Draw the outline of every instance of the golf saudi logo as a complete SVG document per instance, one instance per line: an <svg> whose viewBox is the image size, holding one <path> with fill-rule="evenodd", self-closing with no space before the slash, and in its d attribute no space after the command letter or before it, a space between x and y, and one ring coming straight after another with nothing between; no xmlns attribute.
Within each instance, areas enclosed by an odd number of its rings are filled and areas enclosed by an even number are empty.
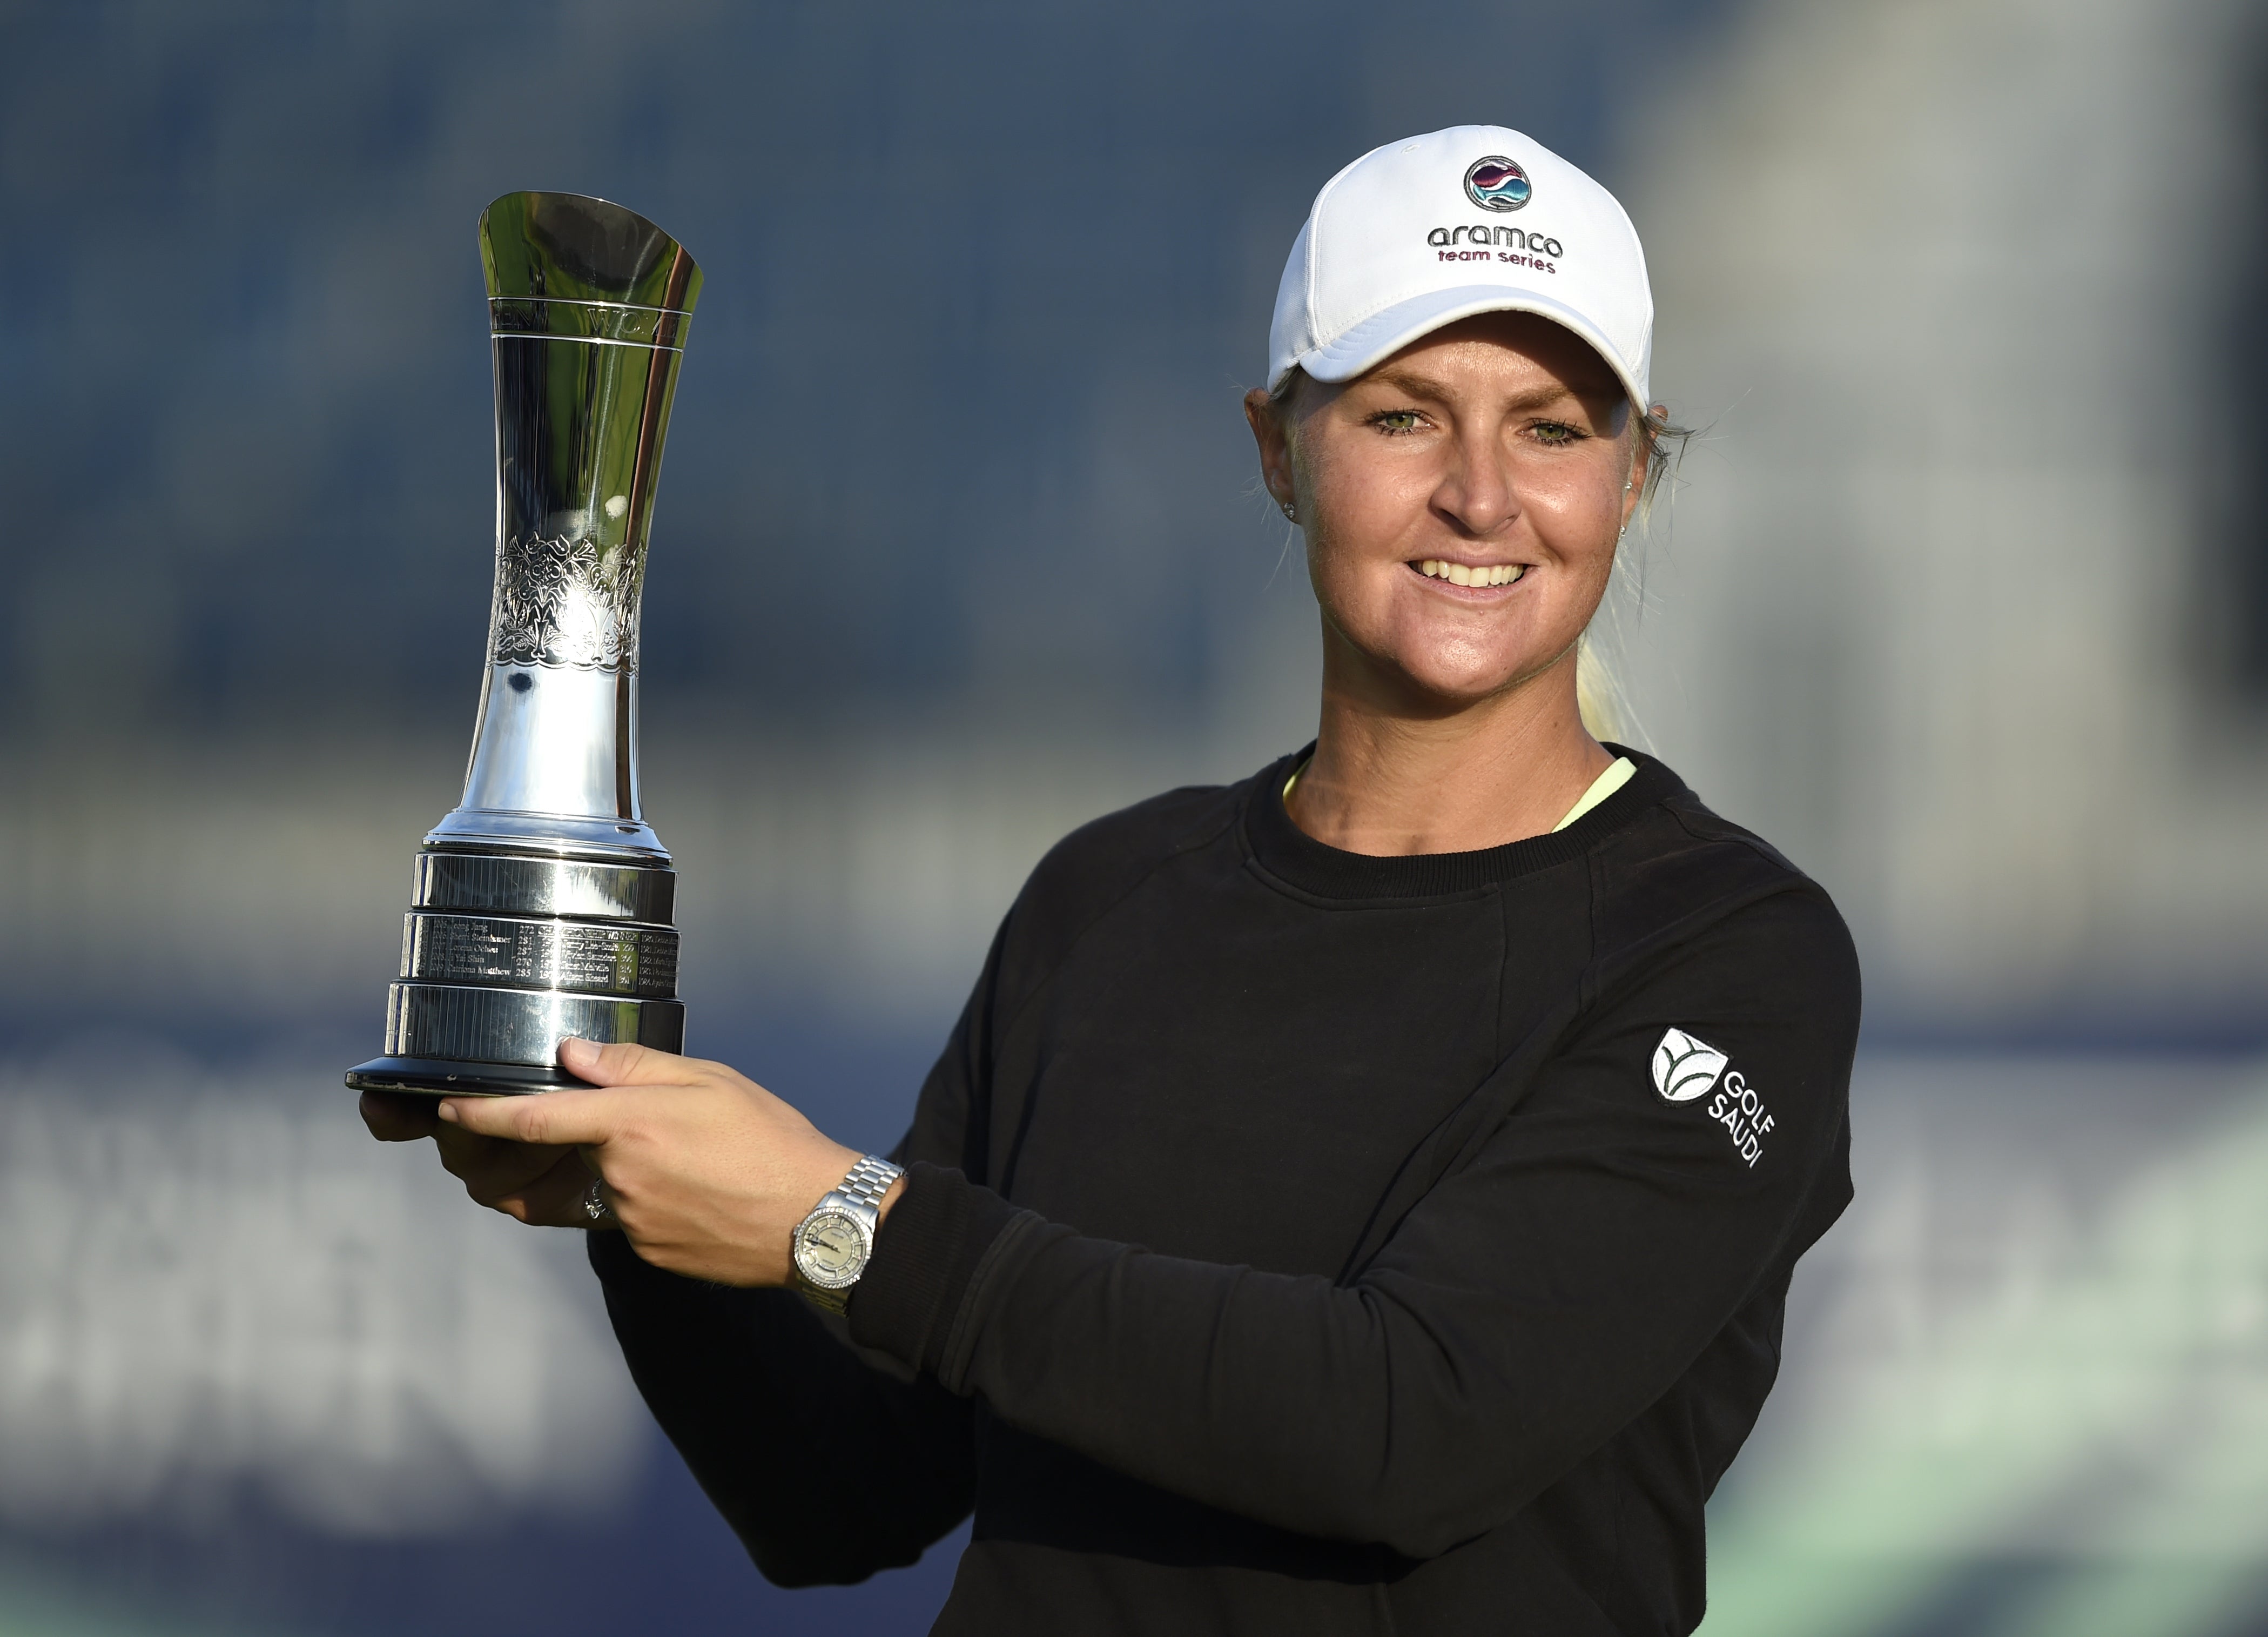
<svg viewBox="0 0 2268 1637"><path fill-rule="evenodd" d="M1652 1068L1653 1082L1659 1093L1669 1102L1691 1102L1705 1095L1714 1085L1728 1062L1727 1055L1680 1029L1674 1028L1668 1029L1653 1054Z"/></svg>
<svg viewBox="0 0 2268 1637"><path fill-rule="evenodd" d="M1681 1029L1672 1028L1666 1031L1653 1056L1652 1074L1654 1086L1665 1101L1691 1103L1716 1090L1705 1111L1710 1120L1725 1126L1739 1159L1752 1169L1762 1154L1762 1139L1777 1124L1741 1071L1727 1072L1729 1056Z"/></svg>
<svg viewBox="0 0 2268 1637"><path fill-rule="evenodd" d="M1466 172L1462 184L1470 201L1484 209L1500 213L1521 209L1530 199L1533 187L1525 171L1516 162L1502 156L1487 156L1475 162Z"/></svg>

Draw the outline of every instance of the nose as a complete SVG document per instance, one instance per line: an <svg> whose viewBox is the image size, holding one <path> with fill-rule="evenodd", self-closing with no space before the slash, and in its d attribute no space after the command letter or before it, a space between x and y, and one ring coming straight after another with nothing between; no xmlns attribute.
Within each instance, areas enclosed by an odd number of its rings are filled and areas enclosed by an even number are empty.
<svg viewBox="0 0 2268 1637"><path fill-rule="evenodd" d="M1503 452L1494 439L1469 432L1457 440L1451 461L1432 498L1432 508L1462 532L1475 538L1488 538L1501 531L1518 513L1519 506Z"/></svg>

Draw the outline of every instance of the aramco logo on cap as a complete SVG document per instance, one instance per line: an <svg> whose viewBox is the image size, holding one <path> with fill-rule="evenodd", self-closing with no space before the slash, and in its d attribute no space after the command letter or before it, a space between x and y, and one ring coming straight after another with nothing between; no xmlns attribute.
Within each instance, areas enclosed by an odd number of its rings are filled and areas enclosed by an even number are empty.
<svg viewBox="0 0 2268 1637"><path fill-rule="evenodd" d="M1509 212L1521 208L1531 199L1532 187L1528 175L1519 165L1504 156L1486 156L1475 162L1465 173L1463 186L1469 199L1481 208L1499 212Z"/></svg>

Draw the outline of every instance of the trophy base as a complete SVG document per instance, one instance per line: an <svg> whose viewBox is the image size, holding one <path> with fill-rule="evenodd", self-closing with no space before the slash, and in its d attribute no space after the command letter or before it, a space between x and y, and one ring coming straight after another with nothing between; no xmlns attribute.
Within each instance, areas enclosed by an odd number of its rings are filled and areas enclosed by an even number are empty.
<svg viewBox="0 0 2268 1637"><path fill-rule="evenodd" d="M515 1095L590 1088L590 1084L557 1067L430 1058L380 1057L348 1070L344 1077L346 1088L358 1091L377 1091L446 1095Z"/></svg>
<svg viewBox="0 0 2268 1637"><path fill-rule="evenodd" d="M434 1095L517 1095L588 1087L556 1064L559 1046L567 1037L682 1052L685 1007L674 998L678 936L673 925L674 873L659 864L430 848L418 858L403 940L401 977L389 986L382 1056L346 1072L345 1085L354 1090Z"/></svg>

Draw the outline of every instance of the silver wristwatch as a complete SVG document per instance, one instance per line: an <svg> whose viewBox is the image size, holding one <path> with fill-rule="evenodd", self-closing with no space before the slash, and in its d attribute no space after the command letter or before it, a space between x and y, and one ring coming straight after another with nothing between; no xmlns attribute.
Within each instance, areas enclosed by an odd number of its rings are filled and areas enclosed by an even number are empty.
<svg viewBox="0 0 2268 1637"><path fill-rule="evenodd" d="M858 1161L837 1188L829 1191L796 1228L792 1237L792 1275L796 1287L816 1306L838 1314L845 1310L850 1294L871 1259L881 1199L903 1172L902 1169L872 1154Z"/></svg>

